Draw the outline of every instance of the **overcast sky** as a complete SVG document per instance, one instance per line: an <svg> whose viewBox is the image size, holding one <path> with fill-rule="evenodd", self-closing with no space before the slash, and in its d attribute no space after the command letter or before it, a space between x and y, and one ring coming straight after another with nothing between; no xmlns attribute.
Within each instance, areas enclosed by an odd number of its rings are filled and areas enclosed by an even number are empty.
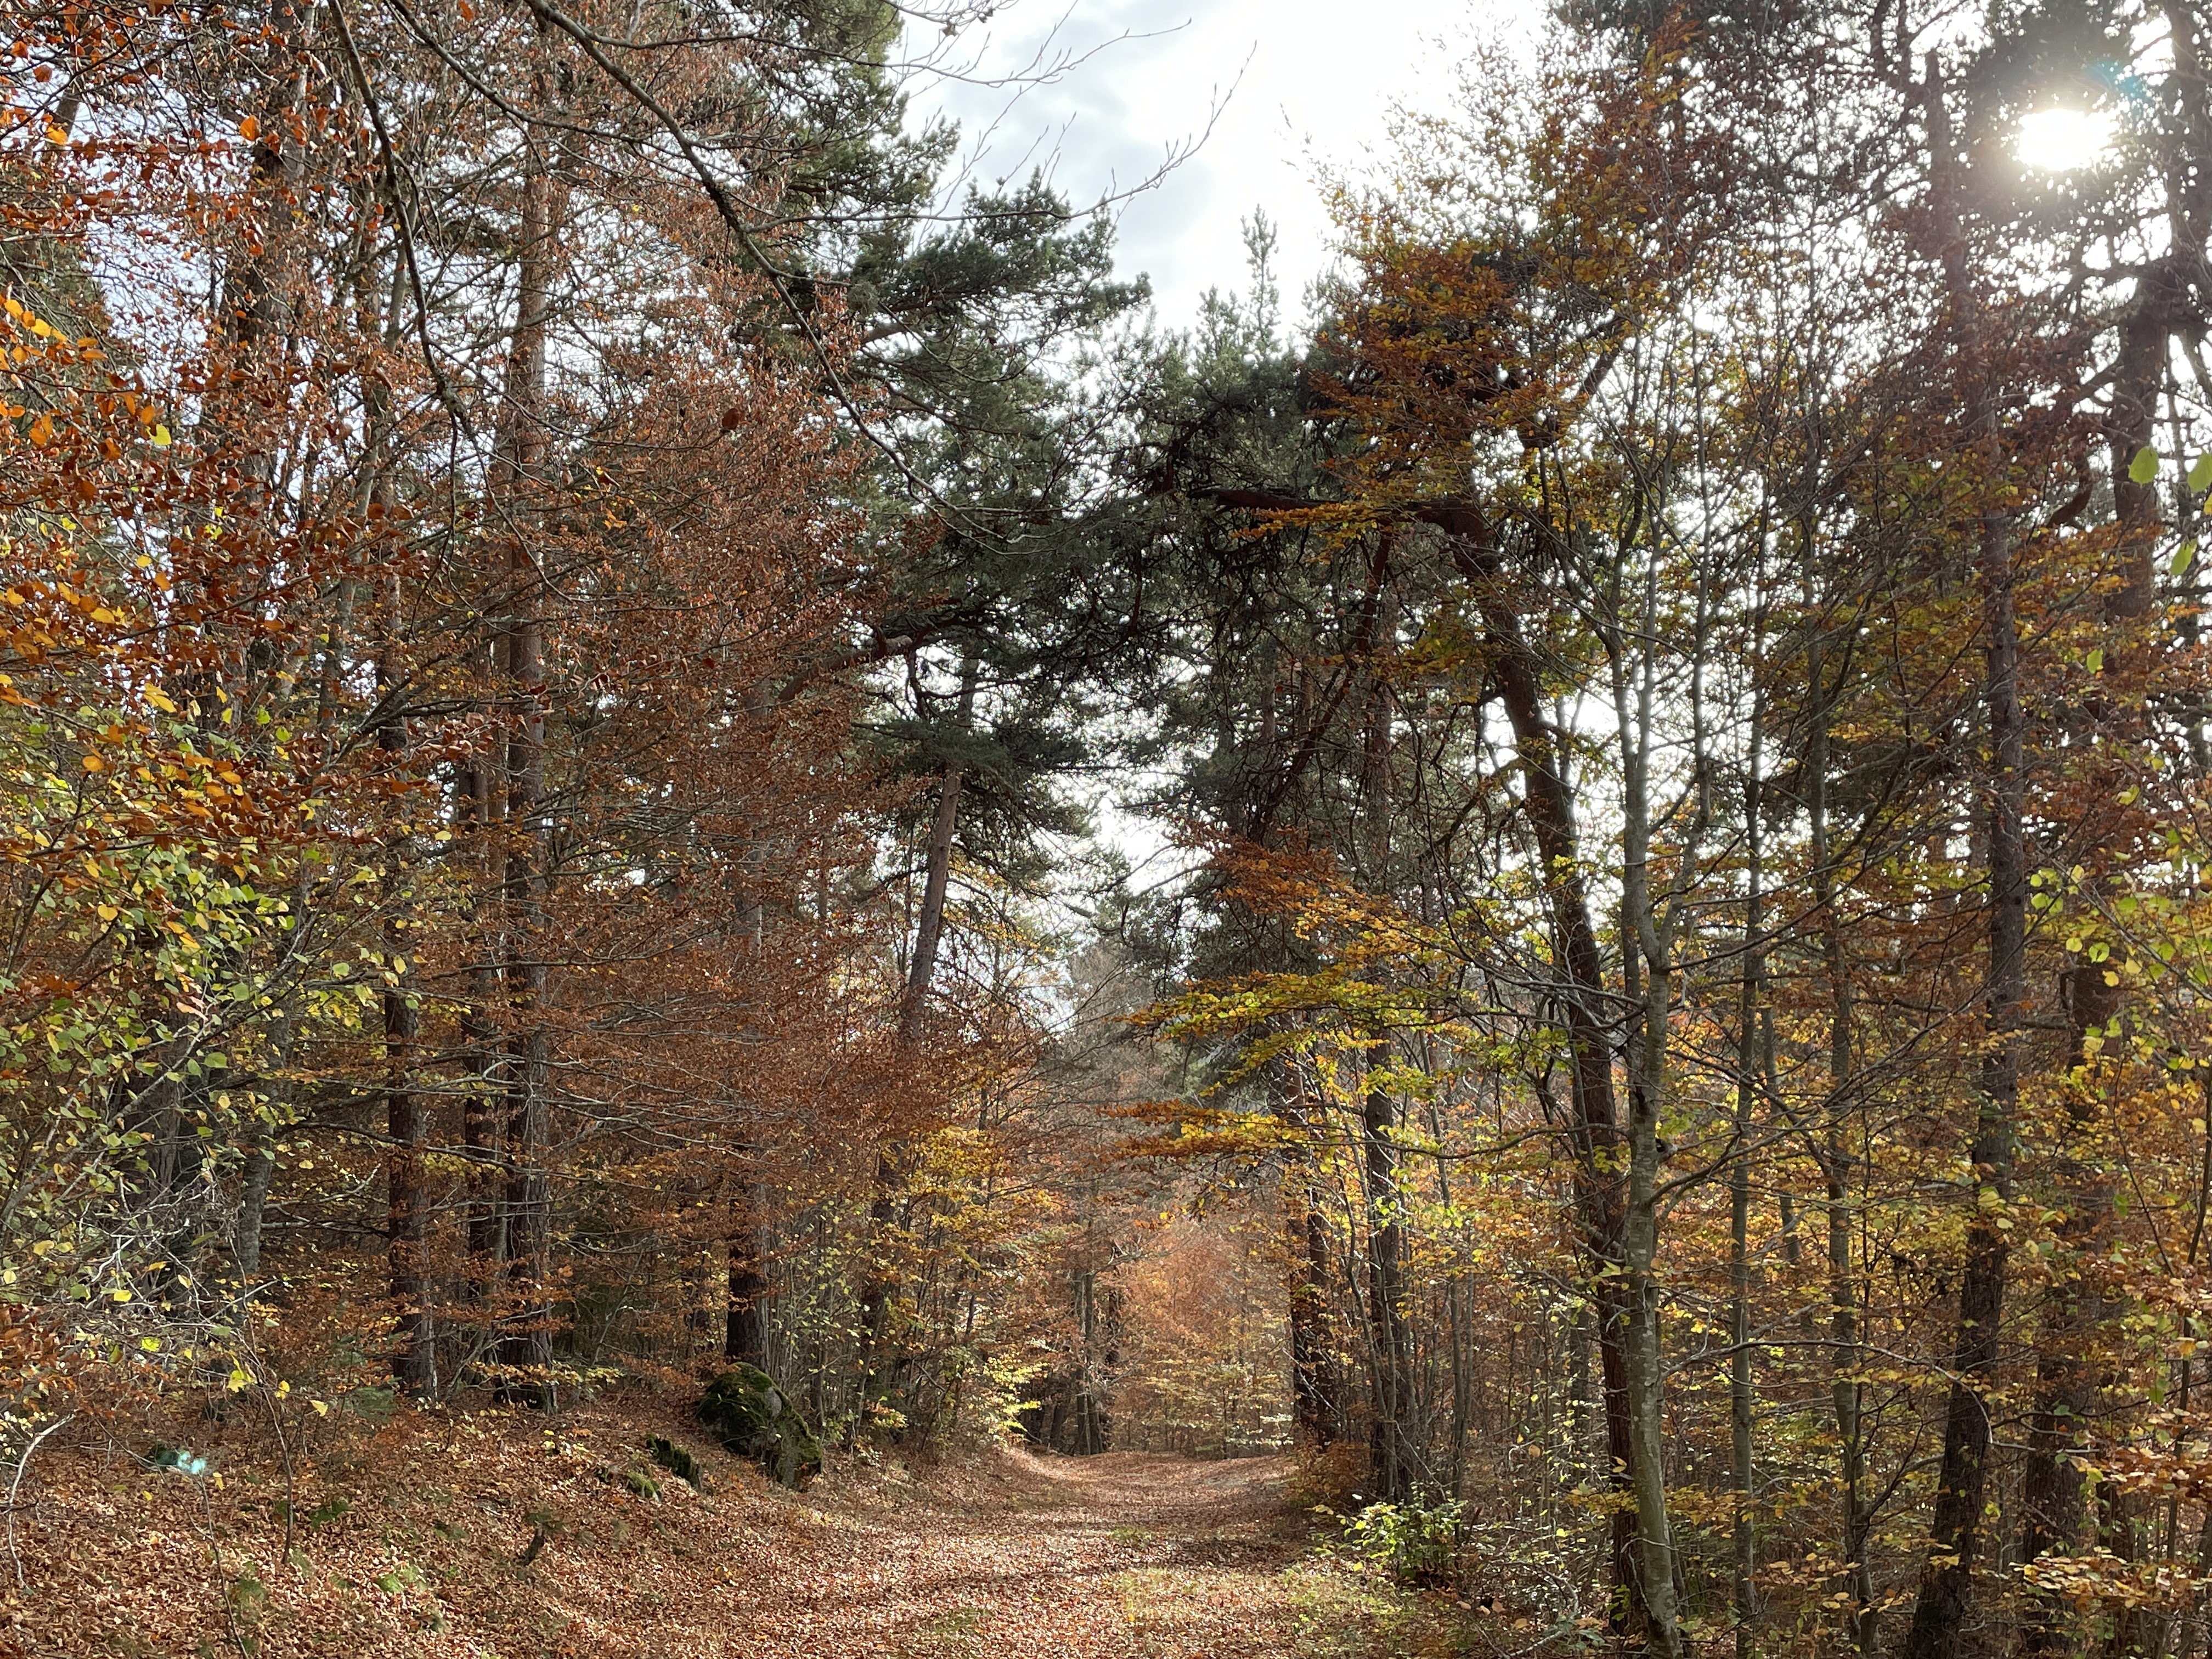
<svg viewBox="0 0 2212 1659"><path fill-rule="evenodd" d="M1356 167L1386 143L1388 112L1394 102L1432 106L1448 96L1460 42L1484 35L1520 36L1538 9L1532 0L1476 0L1423 4L1398 0L1014 0L987 28L961 40L954 62L974 64L978 77L1015 76L1033 62L1090 54L1051 84L1011 91L927 79L916 83L915 111L941 110L959 120L970 143L988 135L978 174L987 184L1002 173L1026 172L1025 155L1050 162L1058 186L1079 204L1152 176L1171 151L1204 142L1160 184L1119 209L1118 266L1152 276L1160 320L1171 327L1189 322L1206 287L1243 287L1245 264L1239 223L1258 207L1282 228L1279 273L1287 308L1296 319L1304 284L1326 264L1328 223L1314 176L1320 164Z"/></svg>

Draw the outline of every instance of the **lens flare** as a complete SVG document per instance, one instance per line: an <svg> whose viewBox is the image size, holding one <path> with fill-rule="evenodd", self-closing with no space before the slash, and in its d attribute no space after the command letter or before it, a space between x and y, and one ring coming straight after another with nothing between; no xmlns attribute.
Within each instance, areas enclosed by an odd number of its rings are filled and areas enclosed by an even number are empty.
<svg viewBox="0 0 2212 1659"><path fill-rule="evenodd" d="M2103 159L2113 137L2113 119L2104 112L2060 107L2035 112L2022 118L2014 146L2016 156L2027 167L2045 172L2063 173L2094 165Z"/></svg>

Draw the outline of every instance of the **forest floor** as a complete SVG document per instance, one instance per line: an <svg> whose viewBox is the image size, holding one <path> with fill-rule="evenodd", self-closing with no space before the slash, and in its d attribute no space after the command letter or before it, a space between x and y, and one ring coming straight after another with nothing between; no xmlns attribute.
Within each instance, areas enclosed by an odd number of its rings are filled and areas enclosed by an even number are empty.
<svg viewBox="0 0 2212 1659"><path fill-rule="evenodd" d="M565 1412L553 1423L514 1408L398 1410L385 1423L318 1423L313 1441L294 1437L289 1501L282 1462L246 1431L208 1431L204 1475L155 1467L112 1428L100 1444L40 1454L21 1495L11 1562L0 1562L0 1654L40 1659L416 1655L449 1659L529 1659L571 1655L731 1659L1376 1659L1494 1652L1473 1616L1444 1599L1397 1590L1321 1552L1285 1458L1205 1462L1129 1452L1068 1460L992 1447L926 1467L844 1462L805 1494L783 1492L719 1450L667 1402L631 1397ZM646 1461L641 1449L656 1433L693 1449L707 1472L705 1493Z"/></svg>

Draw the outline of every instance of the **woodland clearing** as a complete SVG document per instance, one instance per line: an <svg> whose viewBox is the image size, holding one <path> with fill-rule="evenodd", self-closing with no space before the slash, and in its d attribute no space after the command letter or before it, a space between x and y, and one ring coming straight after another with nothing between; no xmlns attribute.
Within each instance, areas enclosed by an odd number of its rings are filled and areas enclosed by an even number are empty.
<svg viewBox="0 0 2212 1659"><path fill-rule="evenodd" d="M1073 1460L994 1446L918 1468L845 1462L805 1493L787 1492L717 1449L676 1413L625 1405L577 1407L552 1429L527 1410L398 1411L388 1423L338 1433L295 1462L294 1544L285 1568L282 1463L258 1454L190 1477L128 1455L70 1452L39 1471L16 1533L24 1586L5 1583L5 1652L44 1659L94 1655L426 1655L483 1659L560 1655L934 1659L1068 1655L1158 1659L1439 1654L1488 1650L1436 1600L1376 1583L1320 1551L1288 1457L1206 1462L1131 1452ZM706 1473L704 1493L647 1462L638 1448L657 1433L694 1449Z"/></svg>

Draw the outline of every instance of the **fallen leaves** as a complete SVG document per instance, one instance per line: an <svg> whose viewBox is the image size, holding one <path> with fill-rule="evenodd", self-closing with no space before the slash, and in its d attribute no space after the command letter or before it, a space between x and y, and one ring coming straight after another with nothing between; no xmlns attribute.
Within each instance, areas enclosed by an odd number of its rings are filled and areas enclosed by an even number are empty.
<svg viewBox="0 0 2212 1659"><path fill-rule="evenodd" d="M223 1487L82 1449L52 1458L20 1524L28 1589L0 1591L0 1638L33 1655L125 1651L149 1656L237 1650L242 1636L259 1659L325 1655L489 1659L540 1653L648 1659L1249 1659L1451 1651L1423 1604L1316 1564L1278 1458L1206 1463L1134 1453L1061 1460L990 1448L922 1470L843 1470L802 1497L769 1486L749 1466L714 1450L663 1401L640 1395L563 1413L560 1458L545 1456L543 1420L521 1409L397 1413L388 1425L327 1432L297 1472L295 1551L283 1555L282 1468L242 1434L216 1451ZM651 1498L620 1479L635 1449L657 1432L690 1447L711 1470L712 1496Z"/></svg>

